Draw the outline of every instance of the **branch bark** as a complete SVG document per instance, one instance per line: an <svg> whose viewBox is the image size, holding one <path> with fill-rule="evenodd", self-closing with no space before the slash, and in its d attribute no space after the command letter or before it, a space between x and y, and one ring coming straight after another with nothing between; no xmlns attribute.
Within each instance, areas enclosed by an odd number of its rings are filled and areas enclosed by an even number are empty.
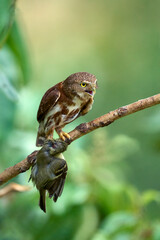
<svg viewBox="0 0 160 240"><path fill-rule="evenodd" d="M68 145L72 143L75 140L97 129L98 128L107 126L112 123L116 120L144 109L160 104L160 94L155 95L138 101L125 106L121 107L102 116L97 118L92 121L87 123L83 123L76 127L73 131L69 132L70 137L71 137L69 141L67 141ZM29 155L28 156L28 157L23 160L15 165L4 170L0 175L0 185L4 184L6 182L21 173L26 171L32 166L38 152L39 151L35 151Z"/></svg>
<svg viewBox="0 0 160 240"><path fill-rule="evenodd" d="M38 151L35 151L29 155L23 160L15 165L8 168L3 171L0 175L0 185L3 185L4 183L17 176L17 175L26 171L31 167L36 157Z"/></svg>

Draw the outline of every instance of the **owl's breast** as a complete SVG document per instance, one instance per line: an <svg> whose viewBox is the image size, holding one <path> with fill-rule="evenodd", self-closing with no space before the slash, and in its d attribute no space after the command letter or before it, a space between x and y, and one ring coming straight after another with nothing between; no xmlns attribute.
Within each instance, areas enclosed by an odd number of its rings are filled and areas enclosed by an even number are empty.
<svg viewBox="0 0 160 240"><path fill-rule="evenodd" d="M46 115L44 120L44 124L45 128L56 127L54 128L63 126L77 118L80 112L83 105L82 101L78 98L74 98L72 102L73 103L68 104L68 103L64 101L65 102L60 102L58 103L52 108L50 110Z"/></svg>
<svg viewBox="0 0 160 240"><path fill-rule="evenodd" d="M62 113L61 118L61 122L60 124L62 125L70 122L77 118L79 114L80 110L80 108L76 106L72 105L67 107L68 112L67 114L63 114L63 110Z"/></svg>

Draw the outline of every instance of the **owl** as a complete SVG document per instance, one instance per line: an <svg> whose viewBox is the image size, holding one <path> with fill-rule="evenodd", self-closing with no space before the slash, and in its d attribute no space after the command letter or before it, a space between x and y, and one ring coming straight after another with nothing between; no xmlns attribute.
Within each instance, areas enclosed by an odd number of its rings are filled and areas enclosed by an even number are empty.
<svg viewBox="0 0 160 240"><path fill-rule="evenodd" d="M37 121L39 122L39 126L37 135L36 146L43 146L45 140L49 139L53 139L53 135L54 129L59 136L63 141L70 138L69 134L63 131L64 126L79 117L86 114L92 108L93 102L93 98L95 94L97 86L97 80L95 76L89 73L85 72L79 72L71 75L63 81L48 89L42 98L38 111L37 116Z"/></svg>

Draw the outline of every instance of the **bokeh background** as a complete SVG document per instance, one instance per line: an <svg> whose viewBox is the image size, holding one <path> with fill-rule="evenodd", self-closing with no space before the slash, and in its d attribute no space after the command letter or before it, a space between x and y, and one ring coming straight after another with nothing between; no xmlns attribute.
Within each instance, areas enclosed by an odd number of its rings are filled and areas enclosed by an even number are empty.
<svg viewBox="0 0 160 240"><path fill-rule="evenodd" d="M67 126L64 130L69 131L79 124L93 119L119 107L155 94L159 92L160 64L160 1L138 0L131 1L123 0L84 0L80 1L74 0L20 0L16 2L16 8L14 17L15 0L0 0L0 147L0 167L1 171L25 158L29 154L36 149L35 142L38 125L36 121L36 113L42 96L47 89L62 80L74 72L85 71L92 73L97 76L99 86L92 111ZM55 240L144 240L160 240L160 107L156 106L121 119L107 127L93 132L72 143L65 154L69 169L63 194L57 203L47 200L47 214L43 213L38 206L39 194L29 181L30 170L16 177L12 181L32 187L30 191L23 193L16 193L0 199L0 240Z"/></svg>

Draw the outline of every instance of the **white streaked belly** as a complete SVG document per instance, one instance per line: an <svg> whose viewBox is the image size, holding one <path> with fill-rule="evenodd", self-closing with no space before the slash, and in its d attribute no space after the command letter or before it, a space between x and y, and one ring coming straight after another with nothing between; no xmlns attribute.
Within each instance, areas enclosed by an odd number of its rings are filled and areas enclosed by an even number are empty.
<svg viewBox="0 0 160 240"><path fill-rule="evenodd" d="M48 118L49 117L55 114L56 113L61 111L61 107L58 103L57 105L53 107L53 109L46 114L44 121L44 125L46 125Z"/></svg>
<svg viewBox="0 0 160 240"><path fill-rule="evenodd" d="M61 115L56 118L58 118L60 117L61 119L58 125L56 125L56 119L54 122L54 119L50 119L48 123L48 118L54 115L58 112L60 112L62 111L62 107L58 103L54 106L52 110L47 113L44 120L44 126L48 127L47 128L47 129L51 127L58 127L62 126L66 123L68 123L72 121L77 118L77 117L79 114L82 102L82 100L77 97L76 96L73 100L73 101L75 105L67 106L68 112L67 114L63 114L63 111ZM71 116L69 118L69 114L73 111L77 111L75 110L79 109L79 111Z"/></svg>

